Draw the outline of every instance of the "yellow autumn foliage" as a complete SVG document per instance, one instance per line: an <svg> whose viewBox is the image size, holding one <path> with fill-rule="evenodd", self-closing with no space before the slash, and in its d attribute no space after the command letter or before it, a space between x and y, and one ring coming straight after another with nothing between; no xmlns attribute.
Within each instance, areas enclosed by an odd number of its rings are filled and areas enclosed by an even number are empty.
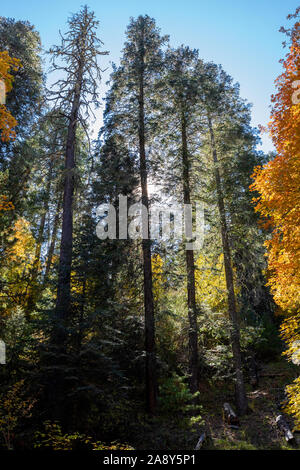
<svg viewBox="0 0 300 470"><path fill-rule="evenodd" d="M13 210L14 208L14 206L11 201L8 200L7 196L3 195L0 195L0 212L3 211Z"/></svg>
<svg viewBox="0 0 300 470"><path fill-rule="evenodd" d="M6 249L4 262L0 269L0 274L5 287L0 293L0 300L1 306L5 311L8 315L11 309L17 305L24 306L28 292L29 275L34 261L35 249L35 241L30 228L30 224L25 218L20 218L16 220L8 237L8 248Z"/></svg>
<svg viewBox="0 0 300 470"><path fill-rule="evenodd" d="M152 257L152 265L153 287L153 291L154 301L158 301L161 300L164 292L163 273L163 261L160 255L158 254L153 254Z"/></svg>
<svg viewBox="0 0 300 470"><path fill-rule="evenodd" d="M196 268L195 275L197 300L200 304L207 305L213 312L227 312L227 307L226 284L224 265L224 259L223 254L219 255L217 259L216 259L211 256L207 256L203 254L200 254L197 259L195 264Z"/></svg>
<svg viewBox="0 0 300 470"><path fill-rule="evenodd" d="M255 198L256 208L268 228L272 230L271 237L266 241L269 277L268 283L281 313L286 317L281 328L282 336L288 348L285 354L292 361L297 348L300 337L300 135L299 131L300 121L300 103L293 99L294 85L300 78L300 33L299 10L288 18L298 18L290 32L291 42L289 50L282 62L283 66L283 73L275 80L277 93L271 97L273 104L269 129L277 153L274 159L270 161L263 167L256 168L253 176L254 182L251 188L258 192L259 196ZM300 377L287 387L289 402L286 410L293 415L300 429Z"/></svg>
<svg viewBox="0 0 300 470"><path fill-rule="evenodd" d="M5 84L5 93L11 91L12 87L13 77L10 71L17 71L21 66L20 60L10 57L7 51L2 51L0 54L0 78ZM7 141L11 139L15 138L15 133L14 128L17 124L16 120L7 109L4 104L0 104L0 125L1 137L2 141Z"/></svg>

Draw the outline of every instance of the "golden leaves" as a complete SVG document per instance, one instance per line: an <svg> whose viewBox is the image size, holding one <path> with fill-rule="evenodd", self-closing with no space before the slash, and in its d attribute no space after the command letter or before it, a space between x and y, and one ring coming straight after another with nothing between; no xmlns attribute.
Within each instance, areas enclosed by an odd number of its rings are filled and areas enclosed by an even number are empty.
<svg viewBox="0 0 300 470"><path fill-rule="evenodd" d="M14 206L13 203L8 200L7 196L3 195L0 195L0 212L3 211L14 210Z"/></svg>
<svg viewBox="0 0 300 470"><path fill-rule="evenodd" d="M295 81L300 79L300 46L297 39L300 31L300 23L296 23L293 28L292 43L288 54L282 62L285 71L276 79L277 94L272 96L273 106L269 128L272 139L277 151L277 156L262 168L256 168L253 175L254 182L250 188L259 193L259 197L254 199L256 205L255 209L267 223L267 227L272 229L271 238L266 242L269 274L268 284L273 294L275 301L286 317L281 327L281 334L288 347L285 354L291 361L295 351L295 342L300 340L300 104L293 99ZM286 410L296 418L297 425L300 430L300 378L287 388L289 400Z"/></svg>
<svg viewBox="0 0 300 470"><path fill-rule="evenodd" d="M19 59L11 58L6 50L2 52L0 52L0 78L5 84L5 89L6 93L11 91L12 87L13 77L9 71L17 71L21 66ZM8 141L15 138L16 134L13 128L18 124L16 120L7 109L4 104L0 104L0 127L1 137L2 141Z"/></svg>

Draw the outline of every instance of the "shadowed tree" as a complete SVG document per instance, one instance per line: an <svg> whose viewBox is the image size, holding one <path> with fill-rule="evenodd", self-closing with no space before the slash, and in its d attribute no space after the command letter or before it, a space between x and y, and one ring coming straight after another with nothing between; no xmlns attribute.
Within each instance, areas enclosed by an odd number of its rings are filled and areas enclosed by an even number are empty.
<svg viewBox="0 0 300 470"><path fill-rule="evenodd" d="M240 415L247 413L247 401L244 382L240 344L240 336L239 315L237 309L235 292L229 228L227 218L222 177L223 170L218 153L216 138L216 129L220 128L222 129L227 121L235 122L238 119L243 119L243 114L247 109L238 94L238 87L232 85L232 80L221 68L211 64L207 64L203 70L202 64L199 64L199 75L201 78L199 82L199 94L201 103L203 107L202 111L209 135L209 143L212 159L220 227L224 260L225 275L227 292L228 311L231 324L230 330L234 369L235 373L235 381L236 403ZM201 69L204 73L201 76Z"/></svg>
<svg viewBox="0 0 300 470"><path fill-rule="evenodd" d="M176 149L171 155L176 155L174 165L179 168L178 182L182 190L182 194L181 199L186 206L192 204L192 183L191 179L192 171L193 151L191 142L199 132L195 124L197 97L197 81L194 73L198 55L197 51L182 46L175 50L170 50L166 55L166 75L167 95L166 99L167 107L164 112L165 116L165 120L169 120L172 124L173 133L176 140ZM194 393L198 391L198 342L197 319L197 311L195 285L195 268L194 251L191 249L185 249L185 258L187 281L187 296L189 327L189 383L191 392ZM173 166L172 171L171 179L174 180L174 174L175 170Z"/></svg>
<svg viewBox="0 0 300 470"><path fill-rule="evenodd" d="M153 121L154 103L158 99L155 90L155 86L162 71L163 65L162 47L168 38L161 37L153 19L146 15L131 20L126 32L127 39L123 51L120 67L115 69L111 77L112 81L112 93L109 100L106 117L106 127L109 122L109 113L114 114L114 119L112 123L118 133L126 139L126 143L136 159L139 173L141 202L145 208L149 209L148 181L151 162L150 149L154 132L152 127ZM149 224L148 219L144 224L141 235L142 241L143 272L144 278L143 286L144 296L146 369L146 390L147 408L150 413L155 413L157 393L155 338L155 321L152 282L151 251L151 243L149 239Z"/></svg>
<svg viewBox="0 0 300 470"><path fill-rule="evenodd" d="M132 20L127 30L127 42L125 43L123 63L128 82L131 83L134 91L136 130L138 141L137 150L138 148L141 189L141 199L143 206L149 209L148 181L148 165L146 153L147 138L149 137L149 130L147 126L147 114L151 112L149 102L155 77L161 71L162 63L161 46L166 42L166 37L161 37L153 19L147 16L139 16L136 20ZM156 408L157 392L155 345L155 323L152 278L151 251L151 243L149 237L149 220L147 226L142 228L143 236L142 244L144 275L144 294L145 328L146 372L146 394L148 411L153 414Z"/></svg>
<svg viewBox="0 0 300 470"><path fill-rule="evenodd" d="M86 129L83 118L87 119L91 111L91 103L98 104L98 94L97 89L101 76L101 71L97 59L99 55L108 54L100 50L102 43L96 36L96 29L98 25L93 12L90 12L85 5L79 13L74 14L68 21L69 30L62 38L61 45L52 47L49 52L52 57L52 71L58 71L64 73L64 77L59 79L52 87L49 99L54 102L54 107L67 118L68 124L65 151L65 169L62 226L62 230L59 263L59 271L56 306L56 316L59 322L63 322L67 319L70 312L70 281L72 257L73 223L73 198L76 166L75 157L76 131L79 123ZM64 329L61 328L57 339L62 338Z"/></svg>

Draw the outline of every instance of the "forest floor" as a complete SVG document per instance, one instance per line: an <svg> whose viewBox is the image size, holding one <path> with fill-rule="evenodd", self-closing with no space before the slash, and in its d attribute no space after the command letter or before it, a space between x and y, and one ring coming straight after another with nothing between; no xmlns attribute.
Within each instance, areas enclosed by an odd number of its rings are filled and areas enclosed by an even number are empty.
<svg viewBox="0 0 300 470"><path fill-rule="evenodd" d="M194 450L200 435L205 430L208 437L202 446L202 450L281 450L300 449L300 433L294 433L295 441L293 445L287 443L276 425L276 417L283 412L280 405L284 399L284 390L286 385L291 383L298 376L298 368L282 358L275 362L260 364L259 377L259 384L254 391L250 385L247 385L247 392L249 408L249 413L240 418L240 428L233 429L223 420L223 404L228 401L234 409L234 391L227 381L210 381L202 382L200 386L200 400L201 408L198 415L199 421L192 424L193 418L187 420L184 416L175 412L163 417L158 417L151 420L147 419L142 423L137 424L137 429L132 429L131 435L136 436L130 443L135 449L154 450ZM289 416L284 415L292 430L293 422Z"/></svg>
<svg viewBox="0 0 300 470"><path fill-rule="evenodd" d="M292 446L286 442L284 437L278 429L275 421L277 416L282 413L280 404L284 398L284 389L286 385L292 382L297 375L295 367L283 359L278 362L262 364L259 376L259 384L255 390L251 390L250 385L247 393L250 412L245 416L240 418L240 425L239 429L233 429L224 423L222 409L223 403L230 400L227 387L222 383L212 389L208 386L203 385L200 390L204 410L203 417L207 433L210 438L203 449L230 450L279 450L300 449L300 433L295 433L295 442ZM290 418L285 417L293 430L293 422ZM234 396L232 392L230 404L234 405Z"/></svg>

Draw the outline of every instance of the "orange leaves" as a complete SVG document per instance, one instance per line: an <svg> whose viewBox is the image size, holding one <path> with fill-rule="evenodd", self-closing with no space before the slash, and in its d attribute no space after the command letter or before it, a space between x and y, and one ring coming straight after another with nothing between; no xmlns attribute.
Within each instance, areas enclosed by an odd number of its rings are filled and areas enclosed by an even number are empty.
<svg viewBox="0 0 300 470"><path fill-rule="evenodd" d="M8 200L7 196L4 195L0 195L0 212L3 211L13 210L14 209L14 205Z"/></svg>
<svg viewBox="0 0 300 470"><path fill-rule="evenodd" d="M272 98L273 106L269 128L272 139L277 151L277 156L262 168L257 168L253 174L254 182L250 188L259 193L259 197L253 201L257 204L255 210L260 213L263 218L267 220L272 231L271 238L266 242L269 274L268 284L280 309L286 317L281 327L281 335L287 345L287 350L285 354L292 362L295 352L295 347L299 353L300 333L300 98L300 24L298 21L291 30L286 31L291 40L289 52L282 62L285 71L276 79L277 92ZM288 405L285 410L293 415L300 430L300 377L293 384L287 387L288 399ZM297 16L299 9L290 18Z"/></svg>
<svg viewBox="0 0 300 470"><path fill-rule="evenodd" d="M0 52L0 80L5 83L5 93L9 92L12 88L13 77L9 71L16 71L21 65L19 60L10 57L7 51L2 51L4 52ZM13 128L17 125L17 122L13 116L9 112L4 104L0 104L0 127L1 137L2 141L7 141L15 138L15 132Z"/></svg>
<svg viewBox="0 0 300 470"><path fill-rule="evenodd" d="M300 80L300 23L295 23L291 36L292 42L288 54L282 62L284 71L276 80L277 93L272 97L273 106L269 128L272 139L277 151L277 156L262 168L256 168L252 176L254 180L251 189L259 192L259 197L253 200L256 204L255 210L267 221L267 226L272 229L272 237L266 244L268 251L268 265L270 273L269 284L272 290L276 303L284 310L288 312L297 312L300 308L300 103L294 99L295 88L299 89L298 83L294 84L296 80Z"/></svg>
<svg viewBox="0 0 300 470"><path fill-rule="evenodd" d="M0 105L0 124L1 138L3 142L5 142L15 138L16 134L13 128L17 125L17 121L16 120L10 113L6 108L5 105Z"/></svg>
<svg viewBox="0 0 300 470"><path fill-rule="evenodd" d="M270 274L269 284L274 295L274 299L281 308L287 310L298 310L300 306L300 103L293 102L293 94L295 90L293 83L300 78L300 45L293 39L289 53L283 62L284 72L276 80L277 93L272 98L273 106L269 128L272 139L277 151L277 156L262 168L256 168L252 176L255 180L250 189L258 191L259 197L253 201L257 204L255 209L267 222L267 226L273 230L271 239L266 243L268 250L268 263ZM299 30L299 24L294 25Z"/></svg>
<svg viewBox="0 0 300 470"><path fill-rule="evenodd" d="M6 50L2 52L0 52L0 79L4 80L6 87L6 92L8 92L12 89L12 85L13 77L10 73L10 71L17 71L21 66L20 60L19 59L11 58Z"/></svg>
<svg viewBox="0 0 300 470"><path fill-rule="evenodd" d="M267 222L264 226L270 226L273 230L271 239L266 243L268 250L268 264L271 275L269 282L273 292L275 301L284 309L300 307L300 154L294 155L284 153L277 157L254 175L255 180L252 189L258 191L260 195L256 200L256 209Z"/></svg>

